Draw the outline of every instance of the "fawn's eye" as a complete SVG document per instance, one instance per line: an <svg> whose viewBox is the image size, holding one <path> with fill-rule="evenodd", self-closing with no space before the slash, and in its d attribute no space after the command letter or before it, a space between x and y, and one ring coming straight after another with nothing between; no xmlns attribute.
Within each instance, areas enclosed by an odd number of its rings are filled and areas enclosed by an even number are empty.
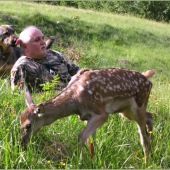
<svg viewBox="0 0 170 170"><path fill-rule="evenodd" d="M26 129L30 129L31 128L31 124L27 124L26 127Z"/></svg>

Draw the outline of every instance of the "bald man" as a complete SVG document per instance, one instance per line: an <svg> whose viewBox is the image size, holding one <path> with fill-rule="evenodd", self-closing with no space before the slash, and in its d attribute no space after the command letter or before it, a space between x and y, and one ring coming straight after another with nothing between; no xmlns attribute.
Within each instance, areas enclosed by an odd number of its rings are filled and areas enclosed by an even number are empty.
<svg viewBox="0 0 170 170"><path fill-rule="evenodd" d="M24 54L24 56L21 56L17 61L13 67L11 71L11 86L13 90L16 85L17 85L19 90L23 90L24 84L24 82L29 89L30 90L35 89L41 90L41 88L40 84L42 84L46 82L50 82L52 81L54 76L57 75L59 76L59 82L60 83L56 84L56 88L61 86L61 88L66 87L67 83L71 80L71 76L72 76L78 72L79 68L79 67L74 64L63 56L59 52L51 50L46 50L46 44L44 40L44 36L42 32L37 28L34 26L29 26L22 31L19 37Z"/></svg>

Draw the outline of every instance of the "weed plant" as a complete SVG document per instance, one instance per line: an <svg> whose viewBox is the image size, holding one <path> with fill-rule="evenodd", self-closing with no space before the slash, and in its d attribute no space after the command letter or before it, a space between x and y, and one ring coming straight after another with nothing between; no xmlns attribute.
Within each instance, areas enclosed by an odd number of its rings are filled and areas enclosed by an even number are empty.
<svg viewBox="0 0 170 170"><path fill-rule="evenodd" d="M166 23L155 22L126 15L120 15L101 12L95 12L88 10L80 10L72 8L60 7L34 3L34 2L0 1L0 25L5 24L10 24L15 26L18 35L23 28L29 25L34 25L41 29L46 38L51 35L57 36L53 47L51 48L60 52L76 64L83 68L102 68L121 67L135 70L142 72L151 69L155 69L156 73L152 79L153 85L147 110L153 113L154 127L153 131L154 141L153 139L152 153L146 165L144 163L144 156L141 145L137 127L135 122L131 122L117 115L110 115L108 122L98 129L97 134L97 139L96 156L92 164L87 147L85 144L84 157L84 164L80 166L80 161L77 152L77 135L86 124L81 121L74 115L58 120L49 126L43 127L37 135L32 139L26 150L22 148L19 142L20 120L20 116L22 112L26 107L24 96L24 92L18 92L16 88L12 93L10 85L10 77L7 75L1 77L0 82L0 169L63 169L118 169L122 168L149 169L157 169L170 168L170 136L169 132L170 124L169 108L170 100L170 78L169 74L170 60L169 56L170 52L170 25ZM54 90L50 90L55 83L44 84L47 93L33 93L32 96L35 103L37 104L51 98L57 94Z"/></svg>

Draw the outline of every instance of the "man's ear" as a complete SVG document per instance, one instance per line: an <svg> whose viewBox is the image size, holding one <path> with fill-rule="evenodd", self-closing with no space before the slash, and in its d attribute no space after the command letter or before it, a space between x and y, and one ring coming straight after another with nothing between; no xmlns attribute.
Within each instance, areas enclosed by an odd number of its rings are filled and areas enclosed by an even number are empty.
<svg viewBox="0 0 170 170"><path fill-rule="evenodd" d="M21 46L24 51L27 50L27 44L25 43L21 43Z"/></svg>
<svg viewBox="0 0 170 170"><path fill-rule="evenodd" d="M35 106L37 107L34 108L34 114L35 114L39 117L43 116L45 114L45 110L43 104L39 104Z"/></svg>

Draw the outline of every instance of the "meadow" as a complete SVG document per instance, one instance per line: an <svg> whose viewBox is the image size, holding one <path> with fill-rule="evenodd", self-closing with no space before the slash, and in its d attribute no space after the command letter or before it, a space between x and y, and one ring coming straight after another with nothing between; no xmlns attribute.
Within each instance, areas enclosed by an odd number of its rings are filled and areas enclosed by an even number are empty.
<svg viewBox="0 0 170 170"><path fill-rule="evenodd" d="M0 169L93 169L128 169L132 168L139 169L165 169L170 168L170 118L169 114L170 98L170 76L169 72L170 62L170 25L167 23L153 21L134 17L126 15L119 15L111 13L97 12L64 7L60 7L34 3L30 2L6 1L0 1L0 25L5 24L12 24L16 29L16 34L19 35L23 28L29 25L35 25L44 33L46 40L51 34L57 37L51 48L60 52L69 59L82 68L87 68L91 69L98 68L106 68L119 67L136 70L142 72L153 68L157 73L151 78L153 85L147 110L153 113L154 128L152 133L154 137L152 151L147 164L144 163L144 156L136 123L121 117L117 114L109 116L109 121L97 130L97 142L95 161L91 162L90 156L86 144L84 152L84 164L80 166L80 161L77 152L78 143L77 136L86 123L80 121L75 115L58 120L49 126L43 127L39 133L31 141L26 150L22 148L19 142L20 122L20 116L22 112L26 107L24 96L24 92L11 91L9 75L3 75L0 80ZM32 97L36 104L44 101L56 95L56 92L51 91L47 94L33 93Z"/></svg>

